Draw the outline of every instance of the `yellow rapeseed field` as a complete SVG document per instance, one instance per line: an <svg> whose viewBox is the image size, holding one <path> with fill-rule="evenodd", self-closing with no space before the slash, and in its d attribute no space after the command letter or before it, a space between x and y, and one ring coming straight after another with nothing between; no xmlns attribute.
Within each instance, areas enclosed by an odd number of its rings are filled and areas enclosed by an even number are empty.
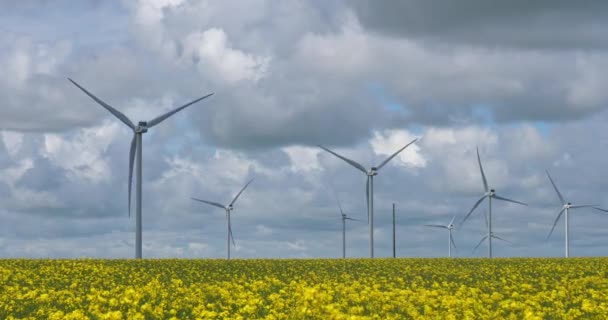
<svg viewBox="0 0 608 320"><path fill-rule="evenodd" d="M0 319L409 319L608 319L608 258L538 259L513 259L358 259L336 260L325 259L305 260L88 260L0 260Z"/></svg>

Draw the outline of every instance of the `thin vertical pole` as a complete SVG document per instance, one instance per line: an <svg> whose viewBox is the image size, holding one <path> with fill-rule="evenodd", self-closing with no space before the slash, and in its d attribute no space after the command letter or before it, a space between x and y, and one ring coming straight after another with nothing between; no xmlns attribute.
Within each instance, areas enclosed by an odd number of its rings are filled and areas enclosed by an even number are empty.
<svg viewBox="0 0 608 320"><path fill-rule="evenodd" d="M488 257L492 259L492 196L490 196L489 198L488 196L489 204L488 224Z"/></svg>
<svg viewBox="0 0 608 320"><path fill-rule="evenodd" d="M451 234L452 230L451 229L447 229L449 230L448 247L449 248L448 253L448 257L451 258L451 240L452 236Z"/></svg>
<svg viewBox="0 0 608 320"><path fill-rule="evenodd" d="M135 259L142 259L142 144L142 133L136 133L136 149L137 147L136 156L136 218L136 250Z"/></svg>
<svg viewBox="0 0 608 320"><path fill-rule="evenodd" d="M374 232L373 228L374 224L374 216L373 205L374 207L373 200L373 175L369 175L370 182L370 186L369 193L370 191L369 200L369 204L370 222L369 226L370 236L370 258L374 258L374 237L373 232Z"/></svg>
<svg viewBox="0 0 608 320"><path fill-rule="evenodd" d="M393 258L396 258L396 226L395 221L396 223L395 212L395 204L394 202L392 206L393 212L392 210L393 224Z"/></svg>
<svg viewBox="0 0 608 320"><path fill-rule="evenodd" d="M568 258L569 256L569 227L568 229L569 223L569 217L568 212L569 210L566 206L565 213L565 257Z"/></svg>
<svg viewBox="0 0 608 320"><path fill-rule="evenodd" d="M343 242L342 251L342 257L345 258L345 240L346 242L345 235L345 218L343 215L342 220L343 227L342 238Z"/></svg>
<svg viewBox="0 0 608 320"><path fill-rule="evenodd" d="M230 259L230 212L227 208L226 210L227 224L227 259Z"/></svg>

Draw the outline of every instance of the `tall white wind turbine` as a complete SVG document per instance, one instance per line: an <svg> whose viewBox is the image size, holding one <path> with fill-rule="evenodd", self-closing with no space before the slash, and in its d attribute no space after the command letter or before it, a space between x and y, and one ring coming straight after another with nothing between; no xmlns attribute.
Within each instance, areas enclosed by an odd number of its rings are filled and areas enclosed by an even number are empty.
<svg viewBox="0 0 608 320"><path fill-rule="evenodd" d="M136 125L127 117L122 113L95 96L70 78L67 79L87 95L111 113L117 118L135 132L134 133L130 148L129 161L128 205L129 218L131 207L131 193L133 169L135 160L137 160L136 167L136 225L135 258L142 259L142 135L150 129L168 118L178 112L193 104L213 95L212 93L199 98L159 116L149 121L141 121Z"/></svg>
<svg viewBox="0 0 608 320"><path fill-rule="evenodd" d="M558 214L555 220L551 230L547 237L547 241L548 240L555 228L563 213L564 214L565 222L565 257L569 257L569 209L586 208L591 208L602 211L607 212L607 210L599 208L595 205L574 205L570 202L566 201L558 189L556 185L550 175L548 170L545 171L552 185L555 190L560 202L562 206L561 210Z"/></svg>
<svg viewBox="0 0 608 320"><path fill-rule="evenodd" d="M342 258L346 258L346 220L358 221L362 221L361 220L348 217L348 216L343 210L337 194L335 196L340 211L342 223Z"/></svg>
<svg viewBox="0 0 608 320"><path fill-rule="evenodd" d="M456 217L455 215L448 225L437 225L433 224L427 225L424 226L446 229L448 230L449 237L448 240L448 257L452 257L452 252L451 254L452 245L456 250L456 246L454 240L453 241L452 230L456 228L455 227L453 223Z"/></svg>
<svg viewBox="0 0 608 320"><path fill-rule="evenodd" d="M364 166L352 160L340 155L321 145L317 145L324 150L343 160L355 168L367 175L366 192L366 198L368 210L368 218L370 238L370 258L374 258L374 249L373 226L373 189L373 177L377 175L379 170L384 166L391 160L406 148L410 145L419 139L414 139L389 157L376 167L372 167L367 171Z"/></svg>
<svg viewBox="0 0 608 320"><path fill-rule="evenodd" d="M248 186L254 179L250 179L246 184L237 194L231 202L227 205L223 205L219 203L211 201L194 198L190 198L193 200L208 204L225 210L227 221L227 259L230 259L230 243L232 240L232 244L235 245L235 243L231 227L231 213L234 209L234 205L241 194Z"/></svg>
<svg viewBox="0 0 608 320"><path fill-rule="evenodd" d="M507 243L511 244L513 243L497 235L493 232L491 234L487 234L482 237L477 245L474 247L473 252L482 244L484 240L486 240L489 236L494 239L500 240ZM488 228L489 225L488 220L488 216L487 211L484 210L484 216L486 228Z"/></svg>
<svg viewBox="0 0 608 320"><path fill-rule="evenodd" d="M477 147L477 157L482 179L485 192L484 194L475 204L465 217L461 223L461 225L465 222L476 208L480 205L483 200L487 198L489 203L488 220L488 225L487 223L488 231L487 235L492 235L492 199L495 199L514 203L527 206L527 204L517 201L496 195L495 189L490 189L483 170L479 154L479 151ZM487 236L488 244L488 257L492 259L492 239L496 237Z"/></svg>

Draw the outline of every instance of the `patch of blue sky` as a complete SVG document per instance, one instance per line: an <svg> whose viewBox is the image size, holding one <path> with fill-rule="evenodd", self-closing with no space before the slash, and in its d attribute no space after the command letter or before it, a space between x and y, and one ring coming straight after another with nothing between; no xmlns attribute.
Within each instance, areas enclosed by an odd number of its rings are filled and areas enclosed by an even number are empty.
<svg viewBox="0 0 608 320"><path fill-rule="evenodd" d="M424 133L426 128L425 126L417 124L409 124L407 128L407 130L416 136L423 136Z"/></svg>
<svg viewBox="0 0 608 320"><path fill-rule="evenodd" d="M495 122L493 113L490 108L486 106L481 105L473 107L472 112L472 116L475 121L481 123L484 127L493 128L497 128L497 123ZM507 124L506 126L512 127L516 128L525 125L531 125L538 130L543 137L547 137L550 133L554 125L548 122L544 121L518 121L518 122Z"/></svg>
<svg viewBox="0 0 608 320"><path fill-rule="evenodd" d="M103 43L113 43L125 41L128 33L123 31L128 27L128 13L120 2L110 1L105 2L93 1L74 1L60 0L50 2L20 3L16 2L12 5L8 5L8 10L0 10L0 29L20 36L24 36L47 42L66 40L71 40L79 43L79 46ZM71 17L66 20L66 16Z"/></svg>
<svg viewBox="0 0 608 320"><path fill-rule="evenodd" d="M487 106L481 105L473 106L472 111L472 117L474 121L480 123L485 127L496 128L496 123L494 119L494 115L491 109Z"/></svg>
<svg viewBox="0 0 608 320"><path fill-rule="evenodd" d="M543 137L547 137L551 132L552 129L554 125L544 121L534 121L530 123L540 132L540 133Z"/></svg>
<svg viewBox="0 0 608 320"><path fill-rule="evenodd" d="M183 149L187 147L205 145L205 143L201 137L199 132L186 113L189 111L185 110L174 115L158 126L166 125L170 125L176 128L168 139L168 142L163 147L166 152L172 156L176 156L182 153ZM149 131L152 140L155 130L153 129Z"/></svg>
<svg viewBox="0 0 608 320"><path fill-rule="evenodd" d="M506 125L509 127L516 128L521 127L525 125L531 125L539 132L542 137L547 138L551 132L551 131L554 126L553 124L543 121L522 121Z"/></svg>
<svg viewBox="0 0 608 320"><path fill-rule="evenodd" d="M388 93L386 91L385 87L380 83L376 82L368 83L367 89L374 101L378 102L384 110L391 112L397 112L401 113L408 114L409 112L404 104L400 102L394 97Z"/></svg>

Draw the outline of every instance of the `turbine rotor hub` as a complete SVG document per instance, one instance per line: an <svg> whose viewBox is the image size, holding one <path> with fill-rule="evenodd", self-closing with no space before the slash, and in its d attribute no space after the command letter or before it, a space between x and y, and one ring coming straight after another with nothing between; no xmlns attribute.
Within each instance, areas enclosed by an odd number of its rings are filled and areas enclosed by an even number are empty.
<svg viewBox="0 0 608 320"><path fill-rule="evenodd" d="M379 173L378 172L376 167L372 167L367 174L369 176L375 176Z"/></svg>
<svg viewBox="0 0 608 320"><path fill-rule="evenodd" d="M148 131L147 124L147 122L141 121L138 124L134 129L135 133L144 133Z"/></svg>

